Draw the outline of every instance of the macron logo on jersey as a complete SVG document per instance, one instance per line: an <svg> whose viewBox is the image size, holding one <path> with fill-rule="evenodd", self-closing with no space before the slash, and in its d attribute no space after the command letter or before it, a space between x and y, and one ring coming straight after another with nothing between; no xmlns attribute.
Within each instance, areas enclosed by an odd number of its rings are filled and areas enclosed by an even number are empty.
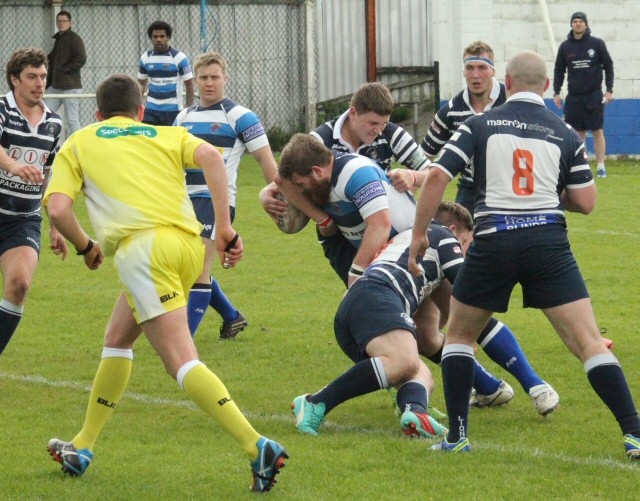
<svg viewBox="0 0 640 501"><path fill-rule="evenodd" d="M523 123L517 120L509 120L499 119L495 120L489 119L486 122L488 126L501 126L512 127L517 129L530 130L544 133L553 137L555 130L548 127L541 125L537 124L529 124Z"/></svg>

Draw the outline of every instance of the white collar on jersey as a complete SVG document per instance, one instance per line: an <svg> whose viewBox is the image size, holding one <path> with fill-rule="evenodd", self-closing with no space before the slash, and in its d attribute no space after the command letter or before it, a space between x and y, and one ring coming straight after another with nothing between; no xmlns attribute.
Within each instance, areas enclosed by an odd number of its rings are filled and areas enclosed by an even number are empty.
<svg viewBox="0 0 640 501"><path fill-rule="evenodd" d="M24 116L17 103L13 91L10 90L5 96L5 97L10 108L16 109ZM46 113L52 113L42 98L38 104L44 109L43 117L45 117Z"/></svg>
<svg viewBox="0 0 640 501"><path fill-rule="evenodd" d="M484 111L491 109L498 98L500 94L501 90L500 84L495 77L492 77L493 85L490 94L491 102L485 106ZM463 93L463 99L469 109L473 111L473 108L470 103L468 86L465 86Z"/></svg>
<svg viewBox="0 0 640 501"><path fill-rule="evenodd" d="M516 101L525 101L540 105L545 106L543 98L539 95L535 93L531 92L519 92L510 96L507 100L507 102Z"/></svg>
<svg viewBox="0 0 640 501"><path fill-rule="evenodd" d="M344 145L350 149L348 150L355 153L355 151L351 145L342 137L341 131L347 118L349 114L349 109L343 113L336 121L333 131L333 138L338 140Z"/></svg>

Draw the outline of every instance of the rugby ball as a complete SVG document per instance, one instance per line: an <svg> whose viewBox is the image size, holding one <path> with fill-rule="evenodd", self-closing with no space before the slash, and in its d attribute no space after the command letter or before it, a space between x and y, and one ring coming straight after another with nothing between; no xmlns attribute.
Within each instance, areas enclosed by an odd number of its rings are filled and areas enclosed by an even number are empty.
<svg viewBox="0 0 640 501"><path fill-rule="evenodd" d="M306 226L309 221L309 217L307 216L293 205L287 202L287 213L282 216L274 217L276 224L280 230L286 234L293 234L299 232ZM286 202L285 198L281 193L277 193L276 198Z"/></svg>

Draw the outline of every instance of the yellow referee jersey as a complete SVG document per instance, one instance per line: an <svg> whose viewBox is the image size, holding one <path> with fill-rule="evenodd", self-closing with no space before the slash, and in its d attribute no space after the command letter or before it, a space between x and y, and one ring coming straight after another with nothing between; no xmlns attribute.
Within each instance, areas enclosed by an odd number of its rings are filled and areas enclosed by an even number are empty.
<svg viewBox="0 0 640 501"><path fill-rule="evenodd" d="M190 134L182 127L149 126L125 117L115 117L88 126L73 134L63 145L53 164L52 176L45 194L44 203L46 207L51 193L63 193L75 200L79 192L84 192L89 216L104 255L113 255L120 241L135 232L158 227L176 227L198 236L202 228L196 217L185 187L184 166L194 166L194 152L203 141ZM140 197L141 187L146 195Z"/></svg>

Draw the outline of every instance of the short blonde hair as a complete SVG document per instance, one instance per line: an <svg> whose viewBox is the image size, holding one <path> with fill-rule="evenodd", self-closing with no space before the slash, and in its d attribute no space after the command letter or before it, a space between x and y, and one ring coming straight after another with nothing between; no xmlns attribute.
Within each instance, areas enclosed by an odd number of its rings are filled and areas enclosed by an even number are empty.
<svg viewBox="0 0 640 501"><path fill-rule="evenodd" d="M465 229L469 231L473 231L473 219L469 211L459 203L446 201L442 201L439 206L434 218L445 226L454 226L457 228Z"/></svg>
<svg viewBox="0 0 640 501"><path fill-rule="evenodd" d="M198 71L201 67L210 65L214 64L218 64L221 68L224 76L228 76L228 67L226 59L220 54L216 52L206 52L198 55L194 61L193 68L195 76L197 76Z"/></svg>
<svg viewBox="0 0 640 501"><path fill-rule="evenodd" d="M486 53L493 62L494 58L494 53L492 47L487 43L481 40L477 40L468 45L464 50L463 54L463 58L468 55L479 56Z"/></svg>

